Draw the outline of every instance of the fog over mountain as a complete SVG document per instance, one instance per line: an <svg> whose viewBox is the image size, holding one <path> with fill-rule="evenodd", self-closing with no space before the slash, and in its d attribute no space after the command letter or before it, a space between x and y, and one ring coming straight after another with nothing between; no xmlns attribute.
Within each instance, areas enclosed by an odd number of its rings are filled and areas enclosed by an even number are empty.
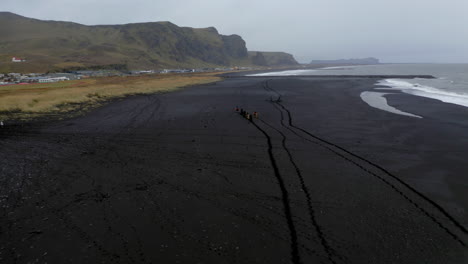
<svg viewBox="0 0 468 264"><path fill-rule="evenodd" d="M119 24L155 21L170 21L178 25L203 28L213 26L217 28L222 35L240 34L247 43L249 50L282 51L293 53L298 61L303 62L320 59L330 59L375 57L384 62L468 62L468 17L465 12L468 8L468 1L462 0L441 1L437 0L380 0L295 0L286 2L277 0L238 1L218 0L195 0L177 1L143 0L126 1L106 0L97 1L91 0L72 1L68 0L2 0L0 11L10 11L24 16L47 20L71 21L88 25L105 24Z"/></svg>

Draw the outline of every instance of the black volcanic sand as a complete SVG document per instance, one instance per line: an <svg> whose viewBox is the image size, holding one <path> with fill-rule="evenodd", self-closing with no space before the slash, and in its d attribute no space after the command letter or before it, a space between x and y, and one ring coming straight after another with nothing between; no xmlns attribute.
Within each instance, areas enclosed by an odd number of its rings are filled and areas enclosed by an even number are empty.
<svg viewBox="0 0 468 264"><path fill-rule="evenodd" d="M392 106L425 117L420 119L397 115L369 107L359 96L363 90L373 90L376 78L247 78L237 77L215 84L194 87L172 93L133 97L112 103L81 117L63 121L49 122L27 128L2 129L0 137L0 161L0 263L319 263L468 263L467 245L468 205L467 173L468 169L468 109L399 93L386 96ZM233 110L236 106L259 113L259 118L250 123Z"/></svg>

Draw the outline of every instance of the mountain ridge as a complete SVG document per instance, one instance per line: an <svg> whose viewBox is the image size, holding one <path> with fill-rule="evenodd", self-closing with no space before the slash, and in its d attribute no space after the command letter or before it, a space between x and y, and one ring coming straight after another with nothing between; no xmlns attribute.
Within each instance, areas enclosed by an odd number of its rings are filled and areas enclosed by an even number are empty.
<svg viewBox="0 0 468 264"><path fill-rule="evenodd" d="M180 27L168 21L135 23L119 25L97 25L89 26L73 22L42 20L20 16L10 12L0 12L0 71L26 72L31 70L36 72L65 69L71 67L86 67L100 65L125 65L130 69L187 68L195 68L229 66L245 66L256 65L249 54L244 40L238 35L221 35L215 27L201 28ZM261 66L277 66L282 63L286 65L298 65L291 54L278 54L274 56L285 57L290 57L294 59L269 59L266 64ZM26 57L27 62L17 63L11 62L11 57ZM268 57L273 57L271 53L265 52Z"/></svg>
<svg viewBox="0 0 468 264"><path fill-rule="evenodd" d="M367 65L380 64L379 59L372 57L369 57L365 58L358 58L344 59L324 60L313 60L309 63L311 64L341 64L360 65Z"/></svg>

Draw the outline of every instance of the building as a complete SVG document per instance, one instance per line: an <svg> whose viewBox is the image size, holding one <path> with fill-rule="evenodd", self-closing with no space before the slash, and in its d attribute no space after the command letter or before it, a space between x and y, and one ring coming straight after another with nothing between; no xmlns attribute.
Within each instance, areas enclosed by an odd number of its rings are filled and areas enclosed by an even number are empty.
<svg viewBox="0 0 468 264"><path fill-rule="evenodd" d="M131 74L135 75L146 74L153 74L156 72L153 70L141 70L137 71L131 71Z"/></svg>
<svg viewBox="0 0 468 264"><path fill-rule="evenodd" d="M15 57L13 57L12 60L12 62L25 62L26 60L21 58Z"/></svg>
<svg viewBox="0 0 468 264"><path fill-rule="evenodd" d="M165 69L160 72L161 73L186 73L193 72L193 70L181 69Z"/></svg>
<svg viewBox="0 0 468 264"><path fill-rule="evenodd" d="M62 81L66 81L70 80L69 78L65 77L46 77L38 79L38 82L41 83L50 83Z"/></svg>
<svg viewBox="0 0 468 264"><path fill-rule="evenodd" d="M51 77L45 76L47 77L30 77L22 79L22 81L33 83L37 82L40 83L52 83L62 81L66 81L70 80L69 78L65 77Z"/></svg>
<svg viewBox="0 0 468 264"><path fill-rule="evenodd" d="M68 79L69 80L75 80L80 79L79 75L70 73L51 73L50 75L49 73L47 77L53 78L64 77Z"/></svg>

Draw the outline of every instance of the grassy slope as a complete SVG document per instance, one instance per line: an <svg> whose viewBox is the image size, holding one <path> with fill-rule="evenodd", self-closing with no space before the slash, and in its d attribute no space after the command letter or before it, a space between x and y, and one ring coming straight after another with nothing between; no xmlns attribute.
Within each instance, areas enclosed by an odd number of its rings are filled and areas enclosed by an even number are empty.
<svg viewBox="0 0 468 264"><path fill-rule="evenodd" d="M86 26L69 22L44 21L22 17L9 13L1 12L0 20L0 72L43 72L48 70L73 66L117 64L128 64L131 69L183 67L210 67L224 65L230 65L232 61L243 58L234 58L225 48L225 43L222 36L213 28L202 29L182 28L168 22L130 24L124 25L94 26ZM25 63L10 63L12 56L26 57L29 61ZM244 57L248 57L244 42L239 41L233 45L244 45L241 49L245 49Z"/></svg>

